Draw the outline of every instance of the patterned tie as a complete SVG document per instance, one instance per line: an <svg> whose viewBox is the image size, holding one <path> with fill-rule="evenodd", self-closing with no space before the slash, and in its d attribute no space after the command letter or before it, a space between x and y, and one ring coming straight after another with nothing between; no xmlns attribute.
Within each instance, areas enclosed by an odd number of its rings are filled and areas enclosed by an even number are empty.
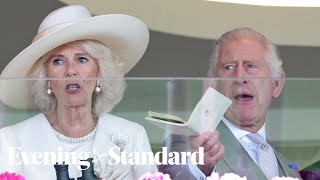
<svg viewBox="0 0 320 180"><path fill-rule="evenodd" d="M277 160L273 150L271 146L268 144L267 143L262 136L257 133L251 133L246 136L251 140L251 141L257 145L257 147L258 163L261 169L264 173L268 179L272 179L274 177L279 175L278 166Z"/></svg>

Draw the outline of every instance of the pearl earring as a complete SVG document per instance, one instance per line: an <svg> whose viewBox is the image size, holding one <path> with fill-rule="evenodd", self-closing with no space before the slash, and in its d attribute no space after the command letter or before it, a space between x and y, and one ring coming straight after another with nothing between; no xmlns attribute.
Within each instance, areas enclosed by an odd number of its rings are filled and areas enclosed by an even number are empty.
<svg viewBox="0 0 320 180"><path fill-rule="evenodd" d="M99 84L99 80L98 79L95 87L95 90L94 90L96 94L99 94L101 91L102 90Z"/></svg>
<svg viewBox="0 0 320 180"><path fill-rule="evenodd" d="M51 88L50 81L48 81L48 83L47 94L51 96L53 92Z"/></svg>

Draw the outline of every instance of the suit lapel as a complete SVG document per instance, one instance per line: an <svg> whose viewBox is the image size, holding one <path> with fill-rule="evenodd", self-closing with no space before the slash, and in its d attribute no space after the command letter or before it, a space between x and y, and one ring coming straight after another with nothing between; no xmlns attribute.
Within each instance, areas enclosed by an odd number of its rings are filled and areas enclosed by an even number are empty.
<svg viewBox="0 0 320 180"><path fill-rule="evenodd" d="M43 114L39 114L26 121L26 122L20 129L16 129L17 134L20 144L21 150L29 153L38 152L52 152L56 153L61 152L65 152L65 149L58 149L58 147L63 147L59 143L53 130L45 116ZM24 165L22 172L28 177L35 177L34 173L35 171L38 177L52 177L52 178L56 176L55 170L51 164L39 165L35 164ZM19 134L20 131L24 133ZM52 158L54 160L58 160L53 158Z"/></svg>
<svg viewBox="0 0 320 180"><path fill-rule="evenodd" d="M21 141L22 147L26 147L30 148L26 151L33 152L57 152L60 145L53 130L45 116L43 114L39 114L30 120L29 123L24 127L25 131L29 132L28 134L24 134ZM32 142L31 145L27 143L31 142ZM22 144L25 143L27 144Z"/></svg>
<svg viewBox="0 0 320 180"><path fill-rule="evenodd" d="M109 132L112 132L112 125L110 124L110 120L106 119L108 118L99 118L96 137L94 141L92 152L93 154L100 155L107 154L111 147L117 147L116 145L112 143L111 138L112 134Z"/></svg>
<svg viewBox="0 0 320 180"><path fill-rule="evenodd" d="M245 176L249 179L257 179L261 180L266 179L265 175L252 159L242 146L234 136L227 126L221 121L218 126L217 129L220 135L219 138L220 142L225 145L225 151L223 159L223 162L219 162L217 166L217 171L221 174L232 172L241 176Z"/></svg>
<svg viewBox="0 0 320 180"><path fill-rule="evenodd" d="M294 171L294 170L289 168L288 163L288 162L280 153L275 150L274 151L277 158L279 169L279 176L292 177L300 178L301 180L300 174L299 176L298 172Z"/></svg>
<svg viewBox="0 0 320 180"><path fill-rule="evenodd" d="M274 148L274 150L278 163L279 172L279 176L287 176L289 175L287 171L285 163L284 163L279 154L279 153L276 152Z"/></svg>

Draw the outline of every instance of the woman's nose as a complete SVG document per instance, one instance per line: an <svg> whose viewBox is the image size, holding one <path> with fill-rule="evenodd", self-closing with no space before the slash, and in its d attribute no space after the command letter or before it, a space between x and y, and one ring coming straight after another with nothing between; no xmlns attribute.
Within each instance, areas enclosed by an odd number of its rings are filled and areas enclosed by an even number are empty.
<svg viewBox="0 0 320 180"><path fill-rule="evenodd" d="M77 76L78 73L74 65L70 64L68 64L66 70L66 74L65 72L66 77L70 77Z"/></svg>

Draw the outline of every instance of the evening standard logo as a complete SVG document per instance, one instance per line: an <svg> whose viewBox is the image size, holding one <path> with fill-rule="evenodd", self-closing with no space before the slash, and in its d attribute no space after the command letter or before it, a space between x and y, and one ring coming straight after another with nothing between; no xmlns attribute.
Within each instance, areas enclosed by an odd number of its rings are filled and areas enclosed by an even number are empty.
<svg viewBox="0 0 320 180"><path fill-rule="evenodd" d="M65 152L61 146L57 148L57 152L24 152L21 147L9 147L9 165L47 165L62 164L77 165L80 170L83 165L87 170L90 166L90 162L85 160L89 158L93 158L93 163L100 162L105 162L110 165L115 165L119 164L128 165L149 165L153 164L160 165L187 165L189 160L193 165L204 165L204 148L199 146L198 152L168 152L167 147L162 147L161 151L155 153L151 152L128 152L124 150L120 153L120 147L114 147L110 148L106 154L100 154L89 152Z"/></svg>

